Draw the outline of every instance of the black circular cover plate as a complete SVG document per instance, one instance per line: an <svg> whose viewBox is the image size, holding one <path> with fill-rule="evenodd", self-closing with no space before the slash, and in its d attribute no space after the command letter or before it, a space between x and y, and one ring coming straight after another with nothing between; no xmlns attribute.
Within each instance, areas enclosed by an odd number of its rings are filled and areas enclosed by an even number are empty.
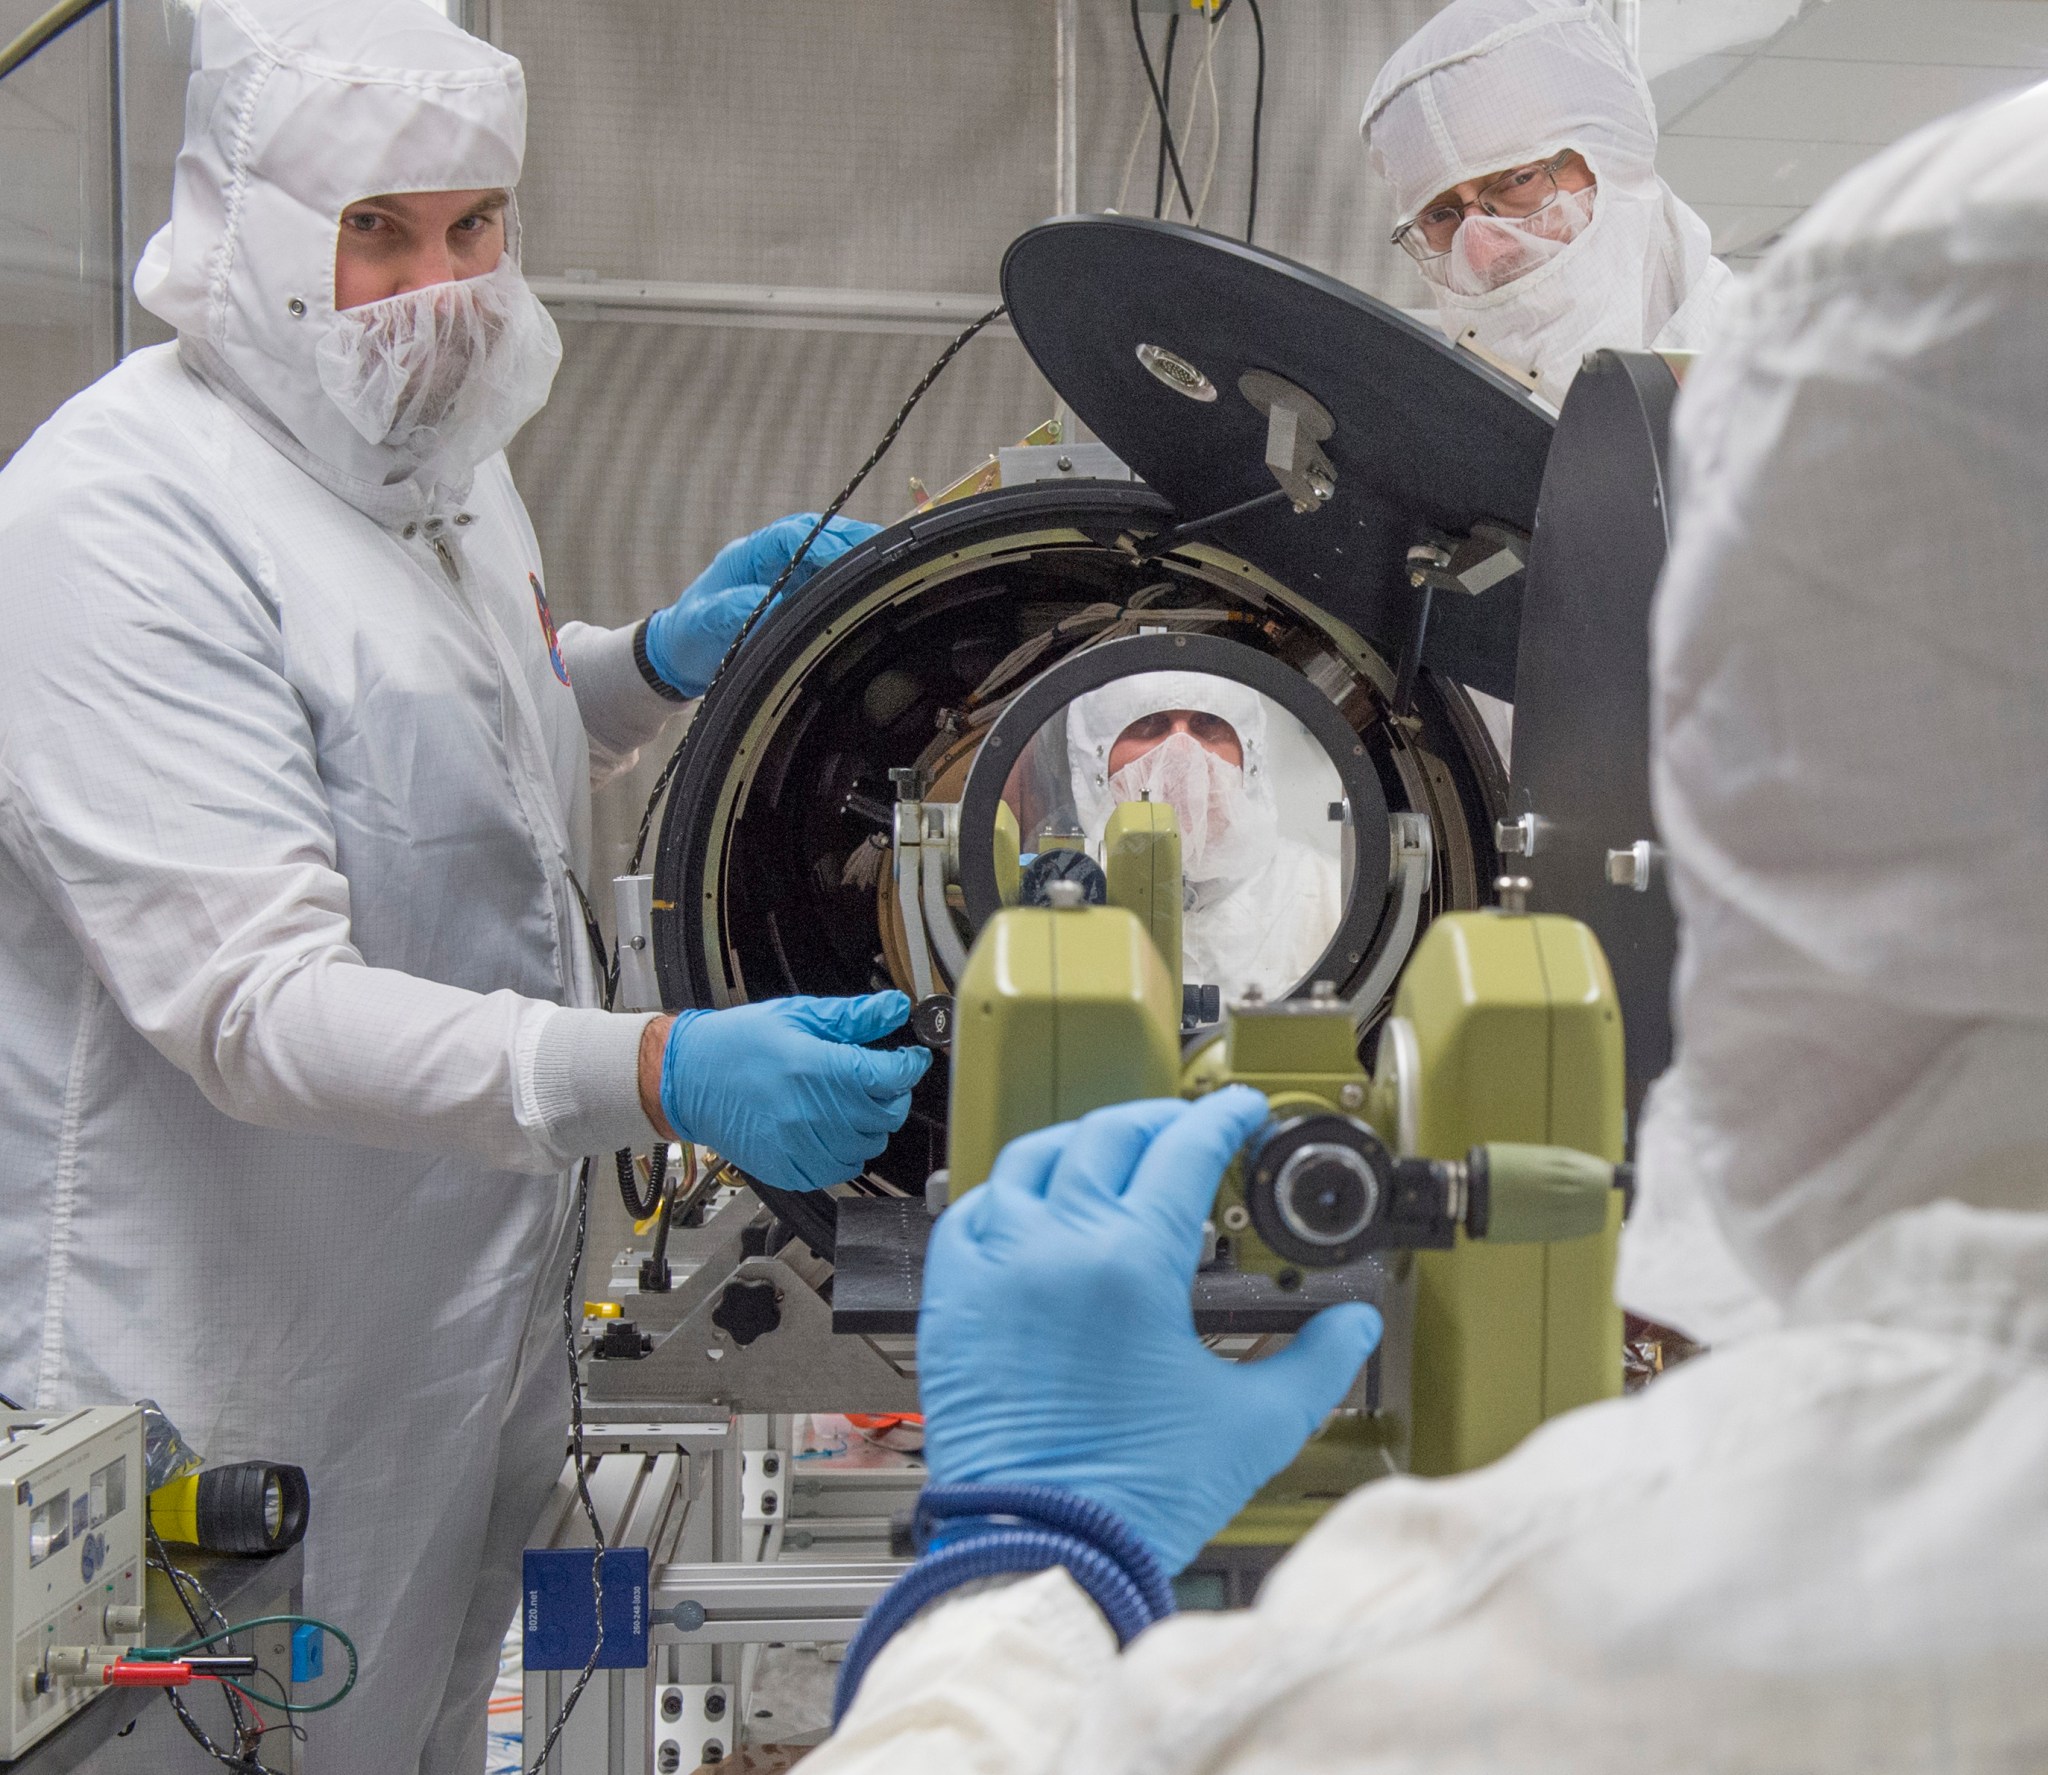
<svg viewBox="0 0 2048 1775"><path fill-rule="evenodd" d="M1480 520L1531 532L1552 428L1550 415L1504 376L1409 317L1327 276L1244 244L1173 223L1106 215L1057 219L1023 234L1006 251L1001 287L1018 335L1040 370L1083 422L1188 521L1275 490L1264 460L1268 420L1239 390L1247 370L1275 374L1315 398L1336 422L1321 448L1337 471L1335 496L1321 510L1299 516L1286 505L1267 506L1208 533L1397 657L1409 612L1405 551L1433 533L1463 536ZM1424 662L1461 683L1513 699L1522 584L1519 573L1476 597L1436 594ZM1202 372L1216 392L1210 401L1181 392L1140 362L1139 345L1159 347Z"/></svg>

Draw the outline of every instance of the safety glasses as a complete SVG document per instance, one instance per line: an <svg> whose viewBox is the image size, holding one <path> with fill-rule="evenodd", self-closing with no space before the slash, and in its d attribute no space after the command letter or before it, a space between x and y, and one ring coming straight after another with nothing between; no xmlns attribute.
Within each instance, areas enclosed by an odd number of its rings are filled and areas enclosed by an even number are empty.
<svg viewBox="0 0 2048 1775"><path fill-rule="evenodd" d="M1566 150L1550 159L1513 168L1486 183L1469 202L1447 195L1396 228L1390 239L1417 261L1423 264L1448 254L1464 217L1475 210L1492 217L1526 219L1548 208L1561 195L1556 173L1573 157L1575 150Z"/></svg>

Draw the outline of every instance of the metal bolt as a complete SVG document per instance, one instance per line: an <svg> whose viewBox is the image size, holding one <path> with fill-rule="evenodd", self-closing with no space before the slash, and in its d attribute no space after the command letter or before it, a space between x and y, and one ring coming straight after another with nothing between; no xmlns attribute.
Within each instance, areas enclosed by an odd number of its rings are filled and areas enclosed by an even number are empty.
<svg viewBox="0 0 2048 1775"><path fill-rule="evenodd" d="M780 1468L779 1456L771 1452L763 1456L762 1469L764 1475L773 1476L779 1472Z"/></svg>
<svg viewBox="0 0 2048 1775"><path fill-rule="evenodd" d="M1539 816L1532 811L1528 811L1513 819L1499 819L1495 825L1496 847L1502 855L1533 856L1538 850Z"/></svg>
<svg viewBox="0 0 2048 1775"><path fill-rule="evenodd" d="M1246 1208L1240 1204L1232 1204L1224 1209L1222 1216L1223 1225L1232 1232L1244 1230L1250 1223L1250 1217Z"/></svg>
<svg viewBox="0 0 2048 1775"><path fill-rule="evenodd" d="M295 297L289 300L287 304L288 311L293 318L303 318L308 311L307 305L302 299Z"/></svg>
<svg viewBox="0 0 2048 1775"><path fill-rule="evenodd" d="M716 1720L723 1718L727 1707L727 1695L722 1689L712 1689L707 1691L704 1702L704 1714L707 1719Z"/></svg>
<svg viewBox="0 0 2048 1775"><path fill-rule="evenodd" d="M1609 849L1606 854L1606 878L1611 885L1646 892L1651 884L1654 867L1655 848L1649 840L1639 840L1628 849Z"/></svg>
<svg viewBox="0 0 2048 1775"><path fill-rule="evenodd" d="M1356 1109L1362 1107L1365 1099L1365 1090L1362 1084L1355 1081L1343 1084L1339 1091L1339 1099L1341 1106L1347 1109Z"/></svg>
<svg viewBox="0 0 2048 1775"><path fill-rule="evenodd" d="M771 1491L767 1491L762 1494L760 1507L763 1515L773 1515L777 1510L779 1502L778 1493Z"/></svg>
<svg viewBox="0 0 2048 1775"><path fill-rule="evenodd" d="M662 1719L672 1722L680 1718L683 1710L682 1695L672 1688L663 1692L660 1703L660 1711Z"/></svg>
<svg viewBox="0 0 2048 1775"><path fill-rule="evenodd" d="M1528 877L1504 875L1496 879L1494 885L1499 911L1510 914L1525 914L1528 909L1528 899L1534 885Z"/></svg>
<svg viewBox="0 0 2048 1775"><path fill-rule="evenodd" d="M719 1740L707 1738L700 1753L700 1763L707 1766L720 1764L724 1759L724 1746Z"/></svg>
<svg viewBox="0 0 2048 1775"><path fill-rule="evenodd" d="M1056 466L1062 472L1070 472L1073 466L1072 459L1068 456L1063 454L1056 459Z"/></svg>
<svg viewBox="0 0 2048 1775"><path fill-rule="evenodd" d="M677 1775L681 1767L681 1751L678 1745L671 1741L660 1745L657 1755L656 1764L659 1775Z"/></svg>

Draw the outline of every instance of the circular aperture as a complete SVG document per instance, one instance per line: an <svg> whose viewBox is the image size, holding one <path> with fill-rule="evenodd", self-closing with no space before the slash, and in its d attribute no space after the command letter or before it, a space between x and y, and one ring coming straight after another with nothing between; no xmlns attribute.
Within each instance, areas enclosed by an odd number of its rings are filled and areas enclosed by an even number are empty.
<svg viewBox="0 0 2048 1775"><path fill-rule="evenodd" d="M1365 1156L1349 1147L1332 1143L1313 1143L1294 1150L1280 1168L1273 1186L1275 1207L1281 1221L1302 1240L1320 1247L1337 1248L1349 1244L1369 1227L1377 1211L1380 1193L1378 1179Z"/></svg>
<svg viewBox="0 0 2048 1775"><path fill-rule="evenodd" d="M665 1005L709 1008L789 994L852 995L895 987L921 997L905 964L890 846L899 771L914 768L926 803L961 802L977 754L998 724L1069 663L1137 642L1214 647L1320 705L1332 739L1368 776L1352 797L1359 806L1420 814L1432 829L1436 861L1424 912L1475 904L1496 871L1490 831L1505 794L1497 762L1463 695L1425 672L1413 724L1384 718L1392 667L1229 552L1212 547L1141 560L1132 548L1172 519L1150 490L1122 483L1065 482L992 492L919 515L850 551L777 606L718 677L688 733L653 858L653 945ZM917 1090L911 1117L869 1176L915 1194L946 1159L947 1059L942 1052ZM1383 877L1349 902L1357 928L1315 975L1334 974L1339 990L1372 964L1393 926ZM1387 867L1385 825L1357 833L1360 871ZM972 943L974 889L948 887L962 942Z"/></svg>
<svg viewBox="0 0 2048 1775"><path fill-rule="evenodd" d="M1255 1231L1279 1257L1305 1268L1329 1268L1355 1261L1373 1247L1375 1228L1392 1173L1392 1158L1374 1131L1364 1123L1336 1113L1319 1113L1282 1120L1256 1139L1245 1160L1245 1195Z"/></svg>

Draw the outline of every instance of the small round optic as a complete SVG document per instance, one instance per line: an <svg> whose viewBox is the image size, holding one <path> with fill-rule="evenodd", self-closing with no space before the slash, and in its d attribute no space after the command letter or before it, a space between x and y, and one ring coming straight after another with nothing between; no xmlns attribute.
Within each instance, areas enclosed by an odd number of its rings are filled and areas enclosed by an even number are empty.
<svg viewBox="0 0 2048 1775"><path fill-rule="evenodd" d="M1149 343L1139 343L1136 348L1137 359L1154 378L1186 397L1204 403L1215 402L1219 392L1212 380L1194 364L1166 348Z"/></svg>
<svg viewBox="0 0 2048 1775"><path fill-rule="evenodd" d="M1273 1183L1274 1205L1283 1224L1299 1238L1317 1247L1341 1247L1356 1238L1371 1223L1379 1203L1379 1182L1368 1160L1352 1147L1315 1141L1297 1148L1283 1163Z"/></svg>

